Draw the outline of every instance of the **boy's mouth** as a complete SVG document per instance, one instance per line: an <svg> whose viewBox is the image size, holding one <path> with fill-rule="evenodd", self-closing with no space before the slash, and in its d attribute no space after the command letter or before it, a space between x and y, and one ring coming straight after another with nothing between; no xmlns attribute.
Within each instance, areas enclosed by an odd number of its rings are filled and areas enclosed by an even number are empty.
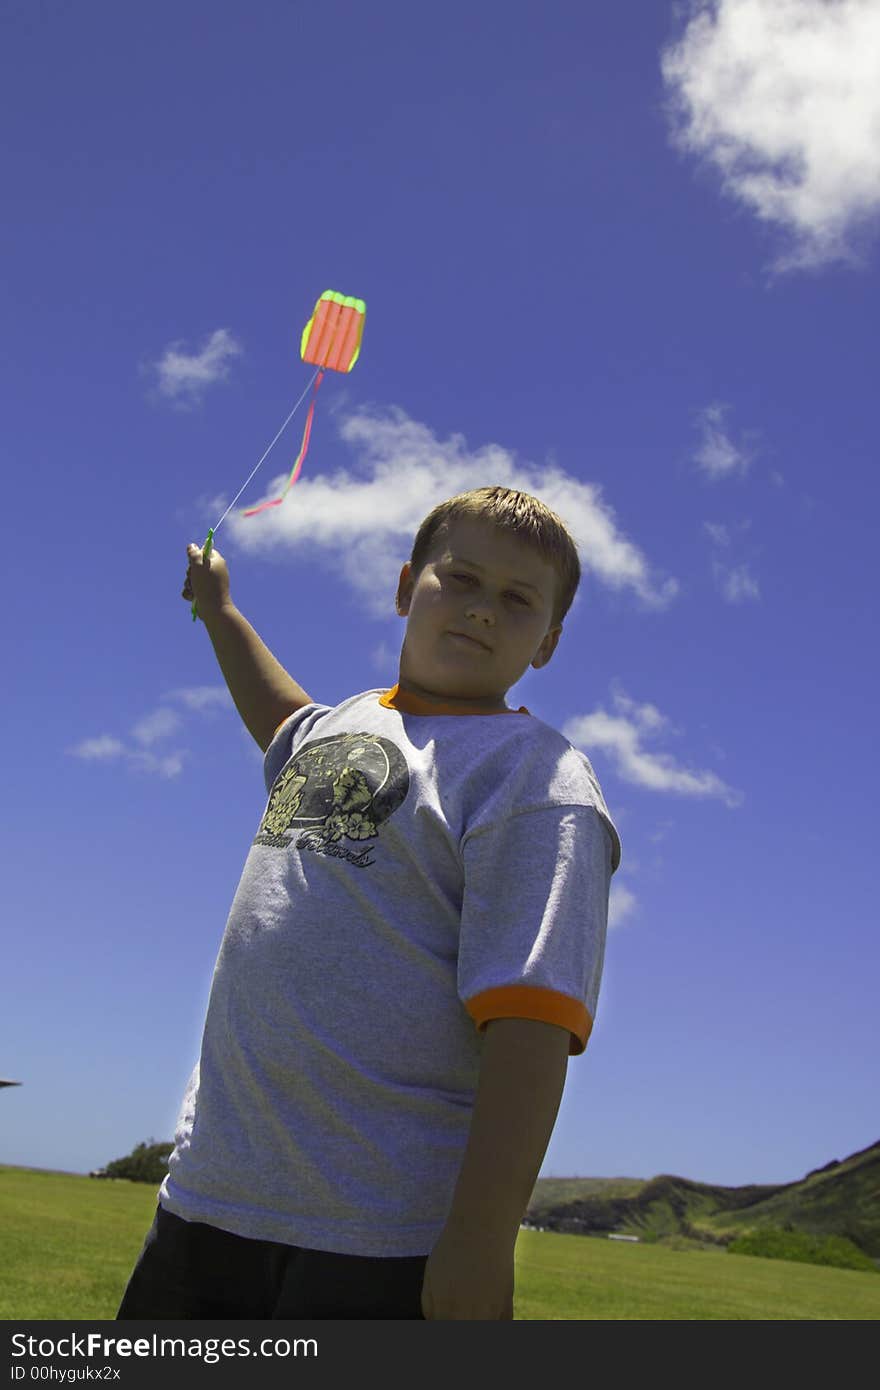
<svg viewBox="0 0 880 1390"><path fill-rule="evenodd" d="M491 651L487 644L472 636L455 631L450 631L449 635L476 647L487 651Z"/></svg>

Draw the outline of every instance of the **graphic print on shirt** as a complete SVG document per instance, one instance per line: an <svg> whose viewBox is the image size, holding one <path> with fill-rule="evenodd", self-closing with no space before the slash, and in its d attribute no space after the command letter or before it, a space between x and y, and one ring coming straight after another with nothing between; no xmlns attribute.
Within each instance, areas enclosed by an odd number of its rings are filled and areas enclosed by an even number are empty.
<svg viewBox="0 0 880 1390"><path fill-rule="evenodd" d="M376 861L368 857L372 845L357 855L340 843L343 839L358 841L377 839L382 824L400 807L409 790L409 771L404 757L394 742L376 735L347 733L310 741L291 757L274 782L254 844L286 849L294 837L291 831L301 831L295 847L346 859L359 867L367 867Z"/></svg>

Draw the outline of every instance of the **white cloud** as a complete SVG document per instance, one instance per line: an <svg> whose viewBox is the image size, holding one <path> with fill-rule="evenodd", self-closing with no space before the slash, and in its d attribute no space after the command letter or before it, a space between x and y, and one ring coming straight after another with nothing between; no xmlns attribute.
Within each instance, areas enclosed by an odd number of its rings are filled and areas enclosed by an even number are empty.
<svg viewBox="0 0 880 1390"><path fill-rule="evenodd" d="M658 576L639 547L623 534L598 485L581 482L554 466L522 463L509 451L492 443L471 452L459 433L444 441L396 407L384 412L361 411L341 419L340 434L358 455L353 470L300 478L283 505L252 519L232 513L226 523L240 546L251 553L289 548L318 547L360 594L375 617L389 616L401 564L408 558L417 527L433 507L450 496L482 486L501 485L535 494L563 518L577 541L583 570L612 590L630 590L645 607L662 608L672 601L680 588L675 580ZM282 474L266 485L265 497L276 496L287 476Z"/></svg>
<svg viewBox="0 0 880 1390"><path fill-rule="evenodd" d="M723 523L713 523L708 521L703 523L705 529L715 544L719 546L728 547L730 544L730 537L728 529Z"/></svg>
<svg viewBox="0 0 880 1390"><path fill-rule="evenodd" d="M94 760L109 761L122 755L125 751L125 746L119 739L106 735L86 739L68 750L69 754L85 760Z"/></svg>
<svg viewBox="0 0 880 1390"><path fill-rule="evenodd" d="M674 826L674 822L670 820L666 820L659 823L656 829L652 832L648 834L648 840L653 844L659 844L664 841Z"/></svg>
<svg viewBox="0 0 880 1390"><path fill-rule="evenodd" d="M228 708L233 706L232 698L225 684L213 686L203 686L175 689L162 698L178 700L191 710L200 711L212 708Z"/></svg>
<svg viewBox="0 0 880 1390"><path fill-rule="evenodd" d="M181 771L187 754L184 749L164 756L158 756L148 752L131 752L127 755L130 765L137 770L161 776L169 779L177 776Z"/></svg>
<svg viewBox="0 0 880 1390"><path fill-rule="evenodd" d="M105 735L85 740L66 750L69 755L85 760L113 761L119 760L132 769L170 778L178 775L182 768L186 753L182 750L164 756L158 756L147 750L130 747L121 740Z"/></svg>
<svg viewBox="0 0 880 1390"><path fill-rule="evenodd" d="M632 915L637 905L637 900L635 894L623 884L617 882L617 874L612 881L609 898L608 921L609 931L622 925L626 918Z"/></svg>
<svg viewBox="0 0 880 1390"><path fill-rule="evenodd" d="M734 563L728 559L722 560L716 557L712 560L712 570L717 585L727 602L737 603L747 600L756 600L760 598L760 589L758 581L747 562ZM721 523L703 522L706 531L715 545L729 555L732 542L729 528ZM751 522L747 519L738 523L737 530L741 531L750 529Z"/></svg>
<svg viewBox="0 0 880 1390"><path fill-rule="evenodd" d="M726 566L715 560L713 564L713 572L725 599L732 603L760 599L760 588L757 580L746 563L735 566Z"/></svg>
<svg viewBox="0 0 880 1390"><path fill-rule="evenodd" d="M185 351L180 340L168 346L154 368L158 377L159 392L165 397L185 403L194 404L198 402L207 388L228 378L230 361L241 354L242 348L228 329L216 329L208 338L199 352L192 353Z"/></svg>
<svg viewBox="0 0 880 1390"><path fill-rule="evenodd" d="M168 709L161 708L141 719L131 730L134 739L143 745L148 746L157 741L170 736L178 727L180 723L180 717L174 712Z"/></svg>
<svg viewBox="0 0 880 1390"><path fill-rule="evenodd" d="M85 760L110 762L117 759L130 769L171 779L179 775L189 754L185 749L177 749L161 754L154 752L152 746L176 733L182 725L181 715L176 711L161 705L137 721L131 729L128 742L113 736L105 735L86 739L66 750L69 755ZM163 701L177 700L187 709L197 713L210 708L235 708L225 686L201 686L173 690L162 696Z"/></svg>
<svg viewBox="0 0 880 1390"><path fill-rule="evenodd" d="M614 693L614 702L617 708L630 715L636 724L644 731L655 732L661 729L670 727L670 721L654 705L648 704L639 705L618 688Z"/></svg>
<svg viewBox="0 0 880 1390"><path fill-rule="evenodd" d="M866 231L875 229L880 205L880 7L875 0L690 0L686 28L661 54L661 69L669 94L669 113L674 143L684 151L705 159L721 173L723 191L785 234L786 247L774 263L775 271L810 270L835 262L859 265L856 244Z"/></svg>
<svg viewBox="0 0 880 1390"><path fill-rule="evenodd" d="M725 417L729 409L727 405L716 402L697 412L697 426L700 432L700 441L693 457L701 471L714 480L738 473L746 474L754 456L745 445L736 446L725 429Z"/></svg>
<svg viewBox="0 0 880 1390"><path fill-rule="evenodd" d="M643 740L666 726L668 722L653 705L638 705L618 689L612 698L619 714L609 714L604 708L567 720L562 729L562 734L591 758L596 750L601 750L609 756L618 774L623 780L650 790L688 796L720 798L730 807L741 805L743 795L727 785L713 772L692 770L681 766L666 752L649 750L643 746Z"/></svg>
<svg viewBox="0 0 880 1390"><path fill-rule="evenodd" d="M396 680L399 663L400 649L382 640L371 652L371 663L374 668L388 677L393 674ZM401 623L401 642L403 634L403 623Z"/></svg>

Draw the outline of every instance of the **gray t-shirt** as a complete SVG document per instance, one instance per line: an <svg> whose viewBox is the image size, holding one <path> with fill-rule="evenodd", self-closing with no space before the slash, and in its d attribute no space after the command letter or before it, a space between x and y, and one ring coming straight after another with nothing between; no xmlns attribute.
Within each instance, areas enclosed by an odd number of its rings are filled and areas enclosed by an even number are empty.
<svg viewBox="0 0 880 1390"><path fill-rule="evenodd" d="M160 1204L178 1216L248 1237L355 1255L403 1256L429 1253L444 1224L466 1145L486 1023L495 1017L531 1017L569 1029L572 1053L582 1052L592 1027L603 963L610 878L619 863L620 844L589 760L554 729L524 711L497 715L407 712L420 705L395 689L359 693L335 707L308 704L282 723L264 757L268 801L234 898L216 964L198 1064L187 1089Z"/></svg>

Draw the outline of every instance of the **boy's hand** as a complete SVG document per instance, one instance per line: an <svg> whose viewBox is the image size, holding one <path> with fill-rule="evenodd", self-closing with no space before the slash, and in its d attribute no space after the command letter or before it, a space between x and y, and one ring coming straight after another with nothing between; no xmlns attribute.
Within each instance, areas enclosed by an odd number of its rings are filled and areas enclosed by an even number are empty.
<svg viewBox="0 0 880 1390"><path fill-rule="evenodd" d="M426 1263L422 1292L422 1312L426 1320L513 1320L514 1242L491 1238L479 1231L462 1235L447 1227L441 1234Z"/></svg>
<svg viewBox="0 0 880 1390"><path fill-rule="evenodd" d="M205 562L201 546L191 542L187 547L188 567L181 596L187 602L197 601L199 616L220 610L230 599L230 590L228 569L225 560L217 549L213 548Z"/></svg>

